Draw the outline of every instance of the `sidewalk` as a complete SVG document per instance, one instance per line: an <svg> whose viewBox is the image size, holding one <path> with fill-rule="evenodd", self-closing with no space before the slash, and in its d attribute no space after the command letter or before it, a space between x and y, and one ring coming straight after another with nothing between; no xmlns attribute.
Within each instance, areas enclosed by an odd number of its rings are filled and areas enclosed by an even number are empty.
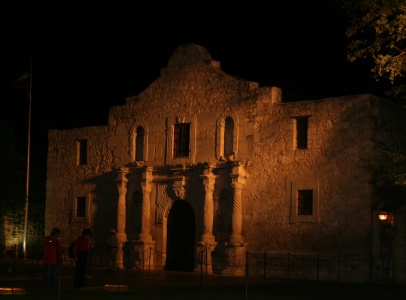
<svg viewBox="0 0 406 300"><path fill-rule="evenodd" d="M406 286L390 284L361 284L318 282L313 281L305 282L298 282L267 279L267 282L263 283L262 279L246 279L242 277L232 277L214 274L208 275L195 272L145 271L136 270L108 272L103 268L92 267L88 272L85 288L73 289L74 265L63 265L60 276L60 289L49 291L42 288L42 265L26 265L25 273L22 273L22 265L16 270L20 273L12 274L6 272L5 265L1 265L0 281L0 287L11 287L25 289L23 294L1 294L1 298L8 299L12 297L20 299L56 299L71 300L92 299L111 300L116 299L125 300L164 299L223 300L230 299L237 300L250 299L261 300L265 299L278 300L306 300L371 299L406 299Z"/></svg>

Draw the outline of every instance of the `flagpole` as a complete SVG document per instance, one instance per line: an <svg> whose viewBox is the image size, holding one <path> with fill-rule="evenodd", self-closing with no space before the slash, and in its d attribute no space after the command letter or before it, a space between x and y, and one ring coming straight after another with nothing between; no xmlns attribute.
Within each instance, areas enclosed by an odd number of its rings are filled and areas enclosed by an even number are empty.
<svg viewBox="0 0 406 300"><path fill-rule="evenodd" d="M23 245L23 249L24 259L27 259L26 246L27 239L28 221L29 196L29 185L30 163L30 157L31 123L31 117L32 83L32 74L33 62L31 59L30 63L29 82L29 91L28 96L29 100L28 123L28 131L27 152L27 156L26 179L26 184L25 207L25 213L24 226Z"/></svg>

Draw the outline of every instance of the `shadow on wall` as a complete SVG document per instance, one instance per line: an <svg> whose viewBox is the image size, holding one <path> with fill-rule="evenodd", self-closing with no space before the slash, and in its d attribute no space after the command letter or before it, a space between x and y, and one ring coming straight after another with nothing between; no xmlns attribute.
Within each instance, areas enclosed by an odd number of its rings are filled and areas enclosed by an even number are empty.
<svg viewBox="0 0 406 300"><path fill-rule="evenodd" d="M96 207L96 213L94 216L90 216L95 221L91 225L93 232L93 240L95 245L106 243L108 231L112 228L117 228L117 212L117 206L119 194L118 191L117 184L114 177L117 174L113 171L109 172L85 181L84 183L91 184L94 188L91 192L96 196L92 201L91 205Z"/></svg>

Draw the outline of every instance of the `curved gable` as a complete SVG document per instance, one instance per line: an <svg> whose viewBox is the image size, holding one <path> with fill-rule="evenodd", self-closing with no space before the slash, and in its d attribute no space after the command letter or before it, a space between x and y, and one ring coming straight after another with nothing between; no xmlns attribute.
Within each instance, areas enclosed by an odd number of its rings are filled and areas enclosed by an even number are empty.
<svg viewBox="0 0 406 300"><path fill-rule="evenodd" d="M201 64L205 64L206 65L211 63L211 56L207 49L201 46L193 44L184 44L175 49L175 50L168 63L168 67L175 67L181 68L189 66L193 66Z"/></svg>

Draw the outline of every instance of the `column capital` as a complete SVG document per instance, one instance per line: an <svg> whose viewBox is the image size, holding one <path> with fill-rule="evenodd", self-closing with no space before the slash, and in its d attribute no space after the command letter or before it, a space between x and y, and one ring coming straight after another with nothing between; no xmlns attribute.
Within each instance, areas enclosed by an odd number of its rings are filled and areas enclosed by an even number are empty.
<svg viewBox="0 0 406 300"><path fill-rule="evenodd" d="M152 176L153 168L152 166L149 166L145 167L144 171L145 171L144 173L145 179L152 180Z"/></svg>
<svg viewBox="0 0 406 300"><path fill-rule="evenodd" d="M250 170L252 166L252 161L234 161L231 167L232 167L231 177L232 176L241 176L245 178L250 174Z"/></svg>
<svg viewBox="0 0 406 300"><path fill-rule="evenodd" d="M141 185L143 195L148 194L150 194L152 190L152 185L145 182L142 182Z"/></svg>
<svg viewBox="0 0 406 300"><path fill-rule="evenodd" d="M236 179L232 179L232 181L231 185L233 189L237 191L238 190L242 190L245 184L245 180L239 180L238 178Z"/></svg>
<svg viewBox="0 0 406 300"><path fill-rule="evenodd" d="M232 184L233 188L241 188L244 186L246 178L248 177L248 175L245 168L245 163L239 162L232 167L232 172L230 175L230 176L232 180Z"/></svg>
<svg viewBox="0 0 406 300"><path fill-rule="evenodd" d="M213 164L210 162L206 162L204 165L205 169L204 167L203 174L199 176L201 177L199 178L203 179L203 183L206 191L211 191L211 193L214 189L214 185L216 176L214 175L212 171L213 169Z"/></svg>
<svg viewBox="0 0 406 300"><path fill-rule="evenodd" d="M118 182L122 182L127 183L128 181L127 175L129 171L129 169L124 167L119 167L121 168L116 169L116 174L115 181Z"/></svg>

